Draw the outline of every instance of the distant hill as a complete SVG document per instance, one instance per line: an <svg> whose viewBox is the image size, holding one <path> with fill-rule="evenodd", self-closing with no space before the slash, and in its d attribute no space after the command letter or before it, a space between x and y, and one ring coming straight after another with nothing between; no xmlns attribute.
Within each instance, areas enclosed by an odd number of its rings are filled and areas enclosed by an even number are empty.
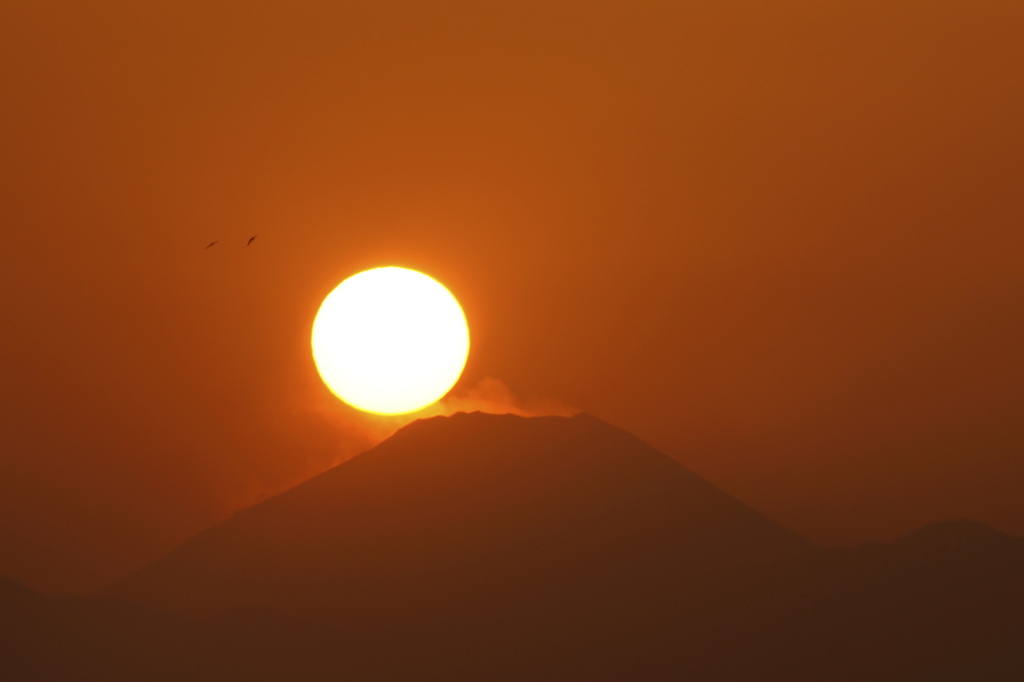
<svg viewBox="0 0 1024 682"><path fill-rule="evenodd" d="M951 680L997 682L1024 679L1024 539L1012 537L978 523L964 520L932 524L892 544L871 544L852 550L829 550L801 557L785 566L768 571L729 594L676 614L674 621L637 633L632 643L616 642L617 662L603 661L598 665L605 679L620 679L617 673L657 679L667 671L697 679L747 680L762 679L901 682ZM573 667L582 659L569 655Z"/></svg>
<svg viewBox="0 0 1024 682"><path fill-rule="evenodd" d="M94 597L46 597L5 577L0 577L0 679L21 682L63 682L68 680L106 682L145 680L152 682L179 680L220 679L238 664L217 658L218 645L210 646L204 632L193 623L131 605Z"/></svg>

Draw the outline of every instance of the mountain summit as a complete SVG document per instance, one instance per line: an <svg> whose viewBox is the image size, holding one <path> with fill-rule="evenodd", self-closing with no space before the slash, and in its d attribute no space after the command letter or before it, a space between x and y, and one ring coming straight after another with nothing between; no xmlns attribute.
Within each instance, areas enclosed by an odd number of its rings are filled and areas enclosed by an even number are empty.
<svg viewBox="0 0 1024 682"><path fill-rule="evenodd" d="M686 602L707 597L729 580L814 549L810 543L763 517L636 438L592 416L522 418L514 415L462 414L415 421L378 446L195 537L164 558L115 584L106 595L155 608L193 615L211 615L239 609L264 609L360 631L405 627L448 628L492 623L597 628L651 619Z"/></svg>

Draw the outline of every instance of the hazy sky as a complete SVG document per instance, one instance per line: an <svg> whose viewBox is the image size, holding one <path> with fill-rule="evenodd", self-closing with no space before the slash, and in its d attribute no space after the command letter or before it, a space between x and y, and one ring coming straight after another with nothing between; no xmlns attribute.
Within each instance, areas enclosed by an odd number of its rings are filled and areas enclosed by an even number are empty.
<svg viewBox="0 0 1024 682"><path fill-rule="evenodd" d="M421 269L446 284L464 305L473 337L469 365L455 392L464 395L489 376L527 403L552 402L586 410L647 440L726 491L813 540L834 545L889 539L932 520L967 516L1024 534L1024 69L1024 5L1017 0L834 0L638 2L265 1L0 1L0 572L50 588L92 586L147 561L225 516L363 449L390 427L341 405L320 383L309 352L309 329L320 301L342 279L370 266L399 265Z"/></svg>

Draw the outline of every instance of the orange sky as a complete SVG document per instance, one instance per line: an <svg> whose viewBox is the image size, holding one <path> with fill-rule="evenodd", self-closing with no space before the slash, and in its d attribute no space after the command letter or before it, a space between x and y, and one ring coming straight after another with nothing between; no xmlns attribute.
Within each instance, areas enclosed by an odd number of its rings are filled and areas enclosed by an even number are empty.
<svg viewBox="0 0 1024 682"><path fill-rule="evenodd" d="M1008 0L592 2L315 1L13 2L0 5L0 297L0 571L51 589L91 586L153 558L215 521L363 449L388 428L337 403L319 381L308 350L309 327L320 301L340 280L364 268L393 264L421 269L445 283L464 304L474 339L461 393L491 376L524 401L576 406L639 435L736 497L816 541L839 545L893 537L934 519L968 516L1024 534L1024 198L1024 4Z"/></svg>

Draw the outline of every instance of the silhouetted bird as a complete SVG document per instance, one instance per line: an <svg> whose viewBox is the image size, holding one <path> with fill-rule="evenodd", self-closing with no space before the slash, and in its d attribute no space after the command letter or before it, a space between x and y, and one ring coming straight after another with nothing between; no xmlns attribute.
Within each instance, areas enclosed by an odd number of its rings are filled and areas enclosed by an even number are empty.
<svg viewBox="0 0 1024 682"><path fill-rule="evenodd" d="M249 246L255 240L258 235L253 235L255 236L250 237L246 245Z"/></svg>
<svg viewBox="0 0 1024 682"><path fill-rule="evenodd" d="M205 249L209 249L210 248L220 242L219 241L219 240L209 243L205 248Z"/></svg>

